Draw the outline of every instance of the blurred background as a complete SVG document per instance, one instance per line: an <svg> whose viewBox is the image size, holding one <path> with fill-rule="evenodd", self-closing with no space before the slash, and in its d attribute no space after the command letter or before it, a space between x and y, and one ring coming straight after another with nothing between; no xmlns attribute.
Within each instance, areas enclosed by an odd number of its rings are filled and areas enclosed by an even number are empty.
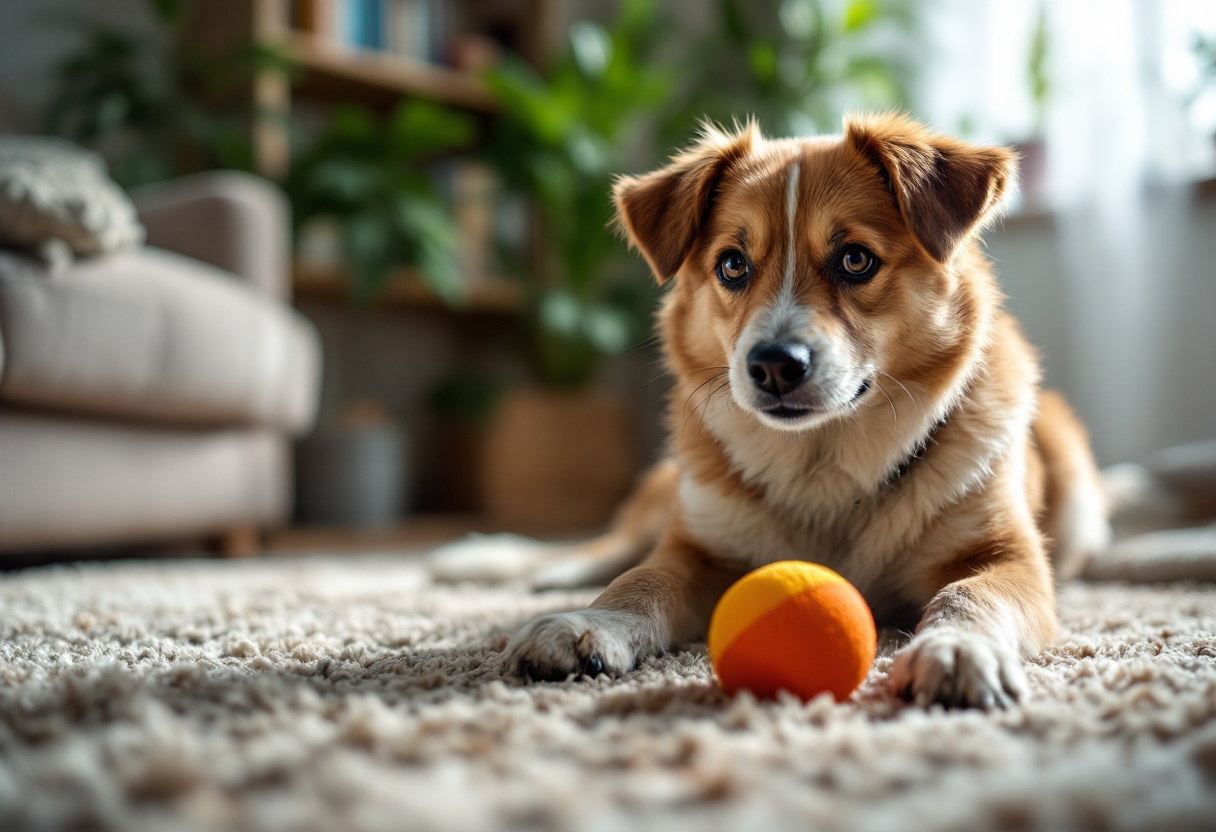
<svg viewBox="0 0 1216 832"><path fill-rule="evenodd" d="M561 536L596 530L662 446L665 383L650 334L657 293L643 263L607 230L611 176L653 168L688 140L703 117L726 123L754 114L770 136L837 132L845 110L901 107L940 130L1020 150L1023 182L1009 215L986 239L1011 307L1042 354L1047 384L1065 391L1087 423L1101 464L1140 460L1163 446L1216 436L1216 8L1209 0L669 0L5 0L0 5L0 137L55 135L102 156L114 181L132 196L150 244L226 270L195 274L189 262L137 251L78 257L54 280L31 275L24 259L0 264L0 496L0 551L57 551L175 540L209 540L226 552L421 544L473 531L507 530ZM162 351L211 326L154 381L127 384L132 357L106 351L143 325L117 324L86 342L69 338L119 284L93 274L106 264L153 282L163 331L143 343ZM241 344L268 314L289 336ZM217 404L225 383L249 376L244 400ZM244 401L280 387L292 390L254 412ZM122 303L142 303L151 290L132 285ZM198 385L175 389L172 366ZM52 312L70 291L72 315ZM182 298L167 297L180 268ZM287 370L264 369L271 351Z"/></svg>

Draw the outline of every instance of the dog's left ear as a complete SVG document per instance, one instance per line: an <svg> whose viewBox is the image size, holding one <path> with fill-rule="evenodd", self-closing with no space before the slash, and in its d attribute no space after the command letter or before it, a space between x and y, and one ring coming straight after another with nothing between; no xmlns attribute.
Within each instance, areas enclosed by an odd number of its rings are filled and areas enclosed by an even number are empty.
<svg viewBox="0 0 1216 832"><path fill-rule="evenodd" d="M905 222L929 255L940 264L948 262L961 243L996 213L1009 187L1016 178L1016 155L1008 149L997 147L981 147L933 133L921 125L903 116L886 114L874 116L845 118L845 142L877 166L892 192Z"/></svg>

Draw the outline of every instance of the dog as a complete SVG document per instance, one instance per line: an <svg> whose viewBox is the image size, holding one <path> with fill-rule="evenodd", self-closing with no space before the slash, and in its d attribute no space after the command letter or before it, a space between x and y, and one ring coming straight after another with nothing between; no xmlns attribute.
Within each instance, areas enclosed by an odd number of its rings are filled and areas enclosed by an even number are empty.
<svg viewBox="0 0 1216 832"><path fill-rule="evenodd" d="M654 173L619 178L613 192L619 226L662 285L671 282L656 323L673 382L669 419L671 454L644 478L608 535L576 549L551 550L537 582L554 586L616 578L586 610L542 615L511 637L504 657L508 671L536 681L626 673L650 657L704 636L716 601L745 572L787 558L821 563L837 571L861 591L880 625L913 634L893 658L891 692L923 706L1003 708L1027 693L1022 661L1051 642L1056 631L1055 583L1074 575L1110 538L1102 487L1084 428L1058 394L1040 390L1036 356L1007 312L978 234L999 215L1016 177L1016 156L1006 148L977 146L935 133L898 113L846 117L842 136L769 140L752 123L727 131L708 126L698 141Z"/></svg>

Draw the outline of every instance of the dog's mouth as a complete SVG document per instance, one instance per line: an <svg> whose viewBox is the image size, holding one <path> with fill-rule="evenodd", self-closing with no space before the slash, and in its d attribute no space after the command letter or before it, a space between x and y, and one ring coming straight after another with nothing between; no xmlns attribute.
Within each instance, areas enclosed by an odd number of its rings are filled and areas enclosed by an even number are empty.
<svg viewBox="0 0 1216 832"><path fill-rule="evenodd" d="M795 407L779 402L776 406L761 410L762 412L771 417L783 420L791 421L795 421L813 413L817 412L817 408L803 407Z"/></svg>
<svg viewBox="0 0 1216 832"><path fill-rule="evenodd" d="M765 408L761 408L761 412L770 417L784 421L794 422L811 415L826 412L829 408L801 405L783 401L778 401L775 405ZM852 407L871 389L872 381L866 378L862 383L852 397L843 405L841 409Z"/></svg>

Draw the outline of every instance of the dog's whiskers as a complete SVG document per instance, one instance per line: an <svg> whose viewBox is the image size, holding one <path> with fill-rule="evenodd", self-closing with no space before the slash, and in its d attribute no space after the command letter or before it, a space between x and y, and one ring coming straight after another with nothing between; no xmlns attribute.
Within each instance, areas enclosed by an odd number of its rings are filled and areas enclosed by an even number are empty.
<svg viewBox="0 0 1216 832"><path fill-rule="evenodd" d="M893 416L892 431L895 432L898 421L898 416L897 409L893 401L879 382L875 378L875 385L886 399L888 402Z"/></svg>
<svg viewBox="0 0 1216 832"><path fill-rule="evenodd" d="M729 378L717 386L703 399L698 431L697 442L699 447L700 436L704 426L704 420L709 401L715 394L730 384Z"/></svg>
<svg viewBox="0 0 1216 832"><path fill-rule="evenodd" d="M909 398L909 399L919 407L920 405L919 399L914 396L905 385L893 376L881 370L877 370L878 374L885 376L897 384Z"/></svg>
<svg viewBox="0 0 1216 832"><path fill-rule="evenodd" d="M681 428L681 436L682 436L688 421L701 405L715 391L711 391L702 401L697 403L690 411L688 407L688 403L697 392L707 385L712 383L722 377L722 375L729 372L729 368L722 368L699 385L690 393L685 402L684 409L686 416Z"/></svg>

